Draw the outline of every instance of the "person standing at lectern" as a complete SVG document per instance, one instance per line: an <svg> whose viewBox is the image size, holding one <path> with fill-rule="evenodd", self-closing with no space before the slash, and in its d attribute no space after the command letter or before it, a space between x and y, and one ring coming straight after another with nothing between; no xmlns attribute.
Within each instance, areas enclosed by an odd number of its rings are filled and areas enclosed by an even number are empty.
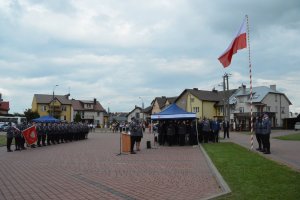
<svg viewBox="0 0 300 200"><path fill-rule="evenodd" d="M136 141L136 151L140 151L140 144L141 140L143 137L143 123L138 123L137 132L136 139L135 137Z"/></svg>
<svg viewBox="0 0 300 200"><path fill-rule="evenodd" d="M131 121L129 126L130 136L131 141L130 152L132 154L136 154L136 152L134 151L135 141L136 143L136 138L138 135L138 127L139 125L137 121L133 116L131 119Z"/></svg>

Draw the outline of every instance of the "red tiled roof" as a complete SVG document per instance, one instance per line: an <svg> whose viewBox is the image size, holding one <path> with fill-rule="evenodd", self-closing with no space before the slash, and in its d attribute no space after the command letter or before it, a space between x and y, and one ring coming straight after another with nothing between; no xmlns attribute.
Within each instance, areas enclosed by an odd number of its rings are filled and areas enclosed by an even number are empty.
<svg viewBox="0 0 300 200"><path fill-rule="evenodd" d="M94 104L94 101L77 100L76 100L72 99L72 104L74 111L81 111L88 110L84 108L84 104L88 103L90 104ZM93 110L96 111L100 111L101 113L101 111L105 112L105 110L102 106L97 100Z"/></svg>
<svg viewBox="0 0 300 200"><path fill-rule="evenodd" d="M2 101L1 103L0 101L0 110L5 111L9 111L9 102Z"/></svg>

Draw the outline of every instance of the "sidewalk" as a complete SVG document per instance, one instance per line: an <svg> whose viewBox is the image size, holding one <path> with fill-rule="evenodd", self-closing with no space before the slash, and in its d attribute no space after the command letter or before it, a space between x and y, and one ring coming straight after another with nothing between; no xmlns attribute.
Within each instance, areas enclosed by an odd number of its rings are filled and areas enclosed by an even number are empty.
<svg viewBox="0 0 300 200"><path fill-rule="evenodd" d="M265 157L273 160L288 166L298 171L300 171L300 155L299 157L300 149L300 141L289 141L274 139L274 137L284 135L292 134L297 133L293 130L272 130L270 142L271 146L271 154L267 155L259 152L256 152ZM230 139L220 140L224 142L230 141L245 147L249 149L251 148L250 144L250 140L251 136L249 135L244 134L240 132L230 132ZM254 136L254 152L257 147L258 147L257 142L255 135ZM220 136L223 136L223 133L220 133Z"/></svg>
<svg viewBox="0 0 300 200"><path fill-rule="evenodd" d="M118 156L119 150L119 133L101 133L96 131L96 133L91 133L88 140L62 144L54 145L17 152L7 153L5 147L0 148L0 200L21 199L35 200L46 199L61 199L65 200L84 199L98 200L99 199L124 199L128 200L135 199L149 199L153 200L157 199L184 200L205 199L223 193L203 154L198 147L185 146L183 147L176 146L172 147L160 147L156 149L146 149L146 140L153 140L153 134L145 134L142 143L142 150L135 155L129 154Z"/></svg>

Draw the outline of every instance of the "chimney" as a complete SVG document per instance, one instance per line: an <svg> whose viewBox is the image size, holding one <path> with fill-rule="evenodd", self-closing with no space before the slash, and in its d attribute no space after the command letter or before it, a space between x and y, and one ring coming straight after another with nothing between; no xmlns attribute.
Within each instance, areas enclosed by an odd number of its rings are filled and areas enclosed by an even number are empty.
<svg viewBox="0 0 300 200"><path fill-rule="evenodd" d="M2 97L2 93L0 93L0 102L3 101Z"/></svg>
<svg viewBox="0 0 300 200"><path fill-rule="evenodd" d="M270 89L276 91L276 85L270 85Z"/></svg>
<svg viewBox="0 0 300 200"><path fill-rule="evenodd" d="M96 105L96 98L94 98L94 105Z"/></svg>
<svg viewBox="0 0 300 200"><path fill-rule="evenodd" d="M198 90L198 88L193 88L193 90Z"/></svg>
<svg viewBox="0 0 300 200"><path fill-rule="evenodd" d="M69 93L64 96L68 99L69 99L70 95L70 93Z"/></svg>
<svg viewBox="0 0 300 200"><path fill-rule="evenodd" d="M212 90L212 92L218 93L217 92L219 91L215 89L215 86Z"/></svg>
<svg viewBox="0 0 300 200"><path fill-rule="evenodd" d="M246 85L242 84L242 88L243 94L246 94Z"/></svg>

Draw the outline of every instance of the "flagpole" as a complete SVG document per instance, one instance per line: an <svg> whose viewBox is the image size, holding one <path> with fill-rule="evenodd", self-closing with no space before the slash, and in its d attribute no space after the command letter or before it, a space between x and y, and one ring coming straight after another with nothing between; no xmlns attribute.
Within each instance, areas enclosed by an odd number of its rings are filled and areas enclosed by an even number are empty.
<svg viewBox="0 0 300 200"><path fill-rule="evenodd" d="M249 67L250 84L250 116L251 120L250 124L251 132L251 142L250 140L251 146L251 150L253 150L253 119L253 101L252 84L252 71L251 58L250 43L249 26L249 22L248 15L246 15L247 25L247 37L248 51Z"/></svg>

